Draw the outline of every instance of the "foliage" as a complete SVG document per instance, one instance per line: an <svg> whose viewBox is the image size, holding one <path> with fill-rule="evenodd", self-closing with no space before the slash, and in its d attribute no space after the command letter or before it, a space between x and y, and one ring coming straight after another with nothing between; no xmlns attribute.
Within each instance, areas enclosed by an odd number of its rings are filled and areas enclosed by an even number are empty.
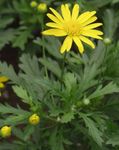
<svg viewBox="0 0 119 150"><path fill-rule="evenodd" d="M15 105L10 102L10 96L7 101L0 102L0 128L7 125L12 127L12 134L11 138L3 140L0 136L0 149L3 150L40 150L44 149L53 150L72 150L76 149L87 150L119 150L119 89L119 48L118 33L119 21L118 17L119 13L118 8L119 0L98 0L100 1L92 0L79 0L75 1L80 4L81 11L90 10L96 8L99 18L103 23L104 41L94 41L97 49L91 50L88 46L84 48L87 50L81 55L75 51L75 47L71 48L73 50L65 55L60 54L59 50L62 40L54 37L44 37L39 33L44 29L45 13L38 12L37 9L30 6L30 0L1 0L0 3L1 12L0 17L0 32L2 36L0 38L0 48L3 52L5 47L16 47L19 52L18 68L13 67L13 65L4 61L0 61L0 75L5 76L9 78L9 82L6 83L6 87L13 93L18 100ZM69 0L62 1L48 0L42 1L38 0L37 3L45 2L47 5L59 9L60 4L64 3L68 3L73 6L74 2ZM40 123L37 125L33 125L29 124L29 117L33 114L38 114L40 118ZM110 39L110 43L105 43L105 38ZM5 89L1 89L1 94L4 93Z"/></svg>

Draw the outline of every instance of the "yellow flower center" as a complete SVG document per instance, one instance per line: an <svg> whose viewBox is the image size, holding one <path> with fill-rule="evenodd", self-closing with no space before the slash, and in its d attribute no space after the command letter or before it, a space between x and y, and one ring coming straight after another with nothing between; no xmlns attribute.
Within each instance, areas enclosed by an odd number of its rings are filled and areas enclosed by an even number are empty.
<svg viewBox="0 0 119 150"><path fill-rule="evenodd" d="M78 23L71 20L71 21L66 22L64 25L64 29L67 33L67 35L74 36L76 36L80 34L80 27Z"/></svg>

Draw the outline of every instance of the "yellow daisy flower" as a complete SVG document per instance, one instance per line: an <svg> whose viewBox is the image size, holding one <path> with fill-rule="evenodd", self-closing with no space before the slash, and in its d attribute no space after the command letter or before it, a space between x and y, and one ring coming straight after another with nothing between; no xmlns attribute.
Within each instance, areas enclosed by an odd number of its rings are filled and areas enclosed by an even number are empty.
<svg viewBox="0 0 119 150"><path fill-rule="evenodd" d="M80 9L78 4L75 4L72 10L72 14L69 8L68 4L62 4L61 7L61 12L62 16L55 10L52 8L50 8L53 14L48 13L47 16L54 22L50 22L45 25L52 28L43 32L43 35L61 36L66 36L66 37L61 47L60 52L63 53L66 51L68 52L71 48L73 41L74 41L78 48L81 54L82 53L84 52L84 47L82 43L83 42L87 44L93 48L95 48L95 46L93 42L89 39L86 37L90 37L98 39L103 39L99 36L104 34L101 31L94 29L102 25L102 23L94 23L97 19L96 15L95 17L96 11L89 11L82 13L84 14L79 15L79 11Z"/></svg>
<svg viewBox="0 0 119 150"><path fill-rule="evenodd" d="M4 88L4 82L7 82L8 80L8 78L4 76L0 76L0 88Z"/></svg>

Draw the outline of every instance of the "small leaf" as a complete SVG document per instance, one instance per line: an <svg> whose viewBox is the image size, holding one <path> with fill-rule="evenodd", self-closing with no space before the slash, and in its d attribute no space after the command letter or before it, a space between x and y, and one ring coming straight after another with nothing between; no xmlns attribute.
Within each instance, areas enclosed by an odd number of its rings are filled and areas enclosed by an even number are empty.
<svg viewBox="0 0 119 150"><path fill-rule="evenodd" d="M61 118L61 122L63 123L67 123L71 121L73 118L74 120L74 112L70 111L72 112L65 113Z"/></svg>

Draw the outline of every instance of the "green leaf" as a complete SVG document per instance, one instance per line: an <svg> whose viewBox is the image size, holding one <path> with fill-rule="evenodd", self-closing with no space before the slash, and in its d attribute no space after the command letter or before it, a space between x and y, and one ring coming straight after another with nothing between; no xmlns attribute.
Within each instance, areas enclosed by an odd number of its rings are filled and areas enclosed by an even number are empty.
<svg viewBox="0 0 119 150"><path fill-rule="evenodd" d="M23 102L31 105L32 103L32 98L28 95L27 91L20 86L12 86L13 89L17 96L21 98Z"/></svg>
<svg viewBox="0 0 119 150"><path fill-rule="evenodd" d="M3 31L0 31L0 49L2 49L5 45L10 43L16 36L16 30L12 29L8 28L10 29L6 29L5 31L1 30Z"/></svg>
<svg viewBox="0 0 119 150"><path fill-rule="evenodd" d="M110 138L106 143L108 145L112 145L114 147L118 145L119 147L119 131L117 131L117 132L112 134Z"/></svg>
<svg viewBox="0 0 119 150"><path fill-rule="evenodd" d="M17 115L22 114L24 115L28 113L28 112L24 110L19 107L16 108L11 106L7 104L6 105L0 104L0 113L3 114L8 114L9 113Z"/></svg>
<svg viewBox="0 0 119 150"><path fill-rule="evenodd" d="M74 74L72 73L66 73L64 76L64 82L66 87L69 92L72 90L70 89L73 89L76 85L77 80Z"/></svg>
<svg viewBox="0 0 119 150"><path fill-rule="evenodd" d="M39 60L41 64L43 64L46 68L47 66L47 69L51 71L53 73L58 77L60 78L61 76L61 70L59 64L55 61L47 58L47 59L40 58L40 60Z"/></svg>
<svg viewBox="0 0 119 150"><path fill-rule="evenodd" d="M26 49L25 48L25 44L27 43L28 39L32 37L31 34L31 30L29 29L25 30L27 29L23 30L20 29L17 33L16 37L12 40L12 43L13 47L18 47L22 50Z"/></svg>
<svg viewBox="0 0 119 150"><path fill-rule="evenodd" d="M61 122L63 123L67 123L71 121L73 118L74 120L74 112L72 110L71 112L65 113L61 118Z"/></svg>
<svg viewBox="0 0 119 150"><path fill-rule="evenodd" d="M41 73L38 62L38 58L35 56L31 57L29 54L25 54L20 57L20 62L19 66L21 70L25 73L30 76L34 76L39 77L39 76Z"/></svg>
<svg viewBox="0 0 119 150"><path fill-rule="evenodd" d="M81 118L83 118L84 121L86 126L88 127L88 130L90 135L97 144L101 147L102 147L102 143L104 142L102 137L103 133L98 129L96 123L90 118L86 115L82 113L79 114Z"/></svg>
<svg viewBox="0 0 119 150"><path fill-rule="evenodd" d="M14 18L8 17L4 17L0 18L0 20L1 24L0 22L0 28L3 28L1 29L6 28L6 26L13 22Z"/></svg>
<svg viewBox="0 0 119 150"><path fill-rule="evenodd" d="M96 91L91 94L88 98L91 99L98 97L103 96L107 94L110 94L116 92L118 93L119 91L119 87L118 89L117 85L112 82L110 82L110 83L103 87L100 85L96 90Z"/></svg>
<svg viewBox="0 0 119 150"><path fill-rule="evenodd" d="M61 45L60 41L56 38L54 37L47 37L49 36L45 37L44 38L43 40L39 38L38 37L35 41L34 39L34 43L35 43L41 46L44 46L48 52L50 54L56 58L61 59L62 57L61 52L60 54L59 48Z"/></svg>

